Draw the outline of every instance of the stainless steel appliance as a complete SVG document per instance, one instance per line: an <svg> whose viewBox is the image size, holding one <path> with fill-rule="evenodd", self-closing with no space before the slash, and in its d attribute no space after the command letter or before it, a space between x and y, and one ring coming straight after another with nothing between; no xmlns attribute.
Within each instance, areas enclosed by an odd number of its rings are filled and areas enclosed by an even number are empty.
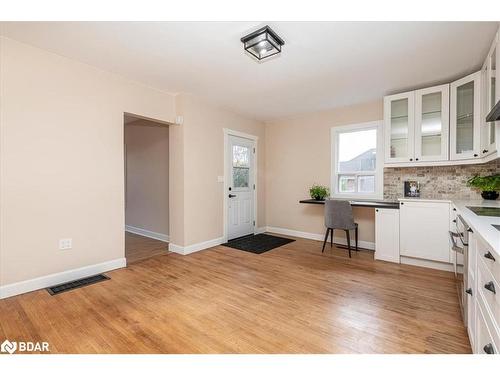
<svg viewBox="0 0 500 375"><path fill-rule="evenodd" d="M468 255L469 233L472 231L460 214L455 220L456 226L456 232L450 231L451 247L454 252L454 262L455 274L457 281L457 290L458 294L463 317L465 325L467 325L467 294L472 293L472 290L468 288Z"/></svg>
<svg viewBox="0 0 500 375"><path fill-rule="evenodd" d="M483 216L500 217L500 207L482 207L470 206L466 206L466 207L477 215L479 216Z"/></svg>

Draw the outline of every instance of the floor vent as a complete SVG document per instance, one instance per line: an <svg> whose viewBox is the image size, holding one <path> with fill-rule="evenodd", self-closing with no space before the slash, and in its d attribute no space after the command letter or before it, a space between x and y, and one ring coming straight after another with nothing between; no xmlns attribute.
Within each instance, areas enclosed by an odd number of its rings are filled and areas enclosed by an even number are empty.
<svg viewBox="0 0 500 375"><path fill-rule="evenodd" d="M109 277L103 274L96 275L80 279L61 284L47 288L48 294L54 295L58 294L78 288L93 284L110 279Z"/></svg>

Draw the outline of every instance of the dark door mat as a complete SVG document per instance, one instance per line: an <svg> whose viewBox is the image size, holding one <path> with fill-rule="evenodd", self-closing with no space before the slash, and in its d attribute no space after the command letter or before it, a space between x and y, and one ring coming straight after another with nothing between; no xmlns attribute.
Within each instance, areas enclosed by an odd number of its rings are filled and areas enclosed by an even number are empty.
<svg viewBox="0 0 500 375"><path fill-rule="evenodd" d="M239 238L235 239L223 244L224 246L257 254L261 254L268 251L273 249L295 241L292 239L279 237L266 234L260 234L256 235L252 235Z"/></svg>
<svg viewBox="0 0 500 375"><path fill-rule="evenodd" d="M72 290L97 283L103 281L111 279L103 274L99 274L92 276L88 277L65 283L54 286L47 288L48 294L54 295Z"/></svg>

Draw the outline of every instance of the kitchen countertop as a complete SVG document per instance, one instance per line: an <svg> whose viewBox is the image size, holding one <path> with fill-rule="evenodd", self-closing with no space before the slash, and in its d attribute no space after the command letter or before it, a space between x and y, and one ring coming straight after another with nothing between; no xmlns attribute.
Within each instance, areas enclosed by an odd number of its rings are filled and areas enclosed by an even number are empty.
<svg viewBox="0 0 500 375"><path fill-rule="evenodd" d="M359 207L382 208L399 209L399 202L392 200L366 200L354 199L349 201L352 206ZM299 203L308 204L325 205L325 200L306 199L304 200L300 200Z"/></svg>
<svg viewBox="0 0 500 375"><path fill-rule="evenodd" d="M500 208L500 201L476 200L453 200L452 202L468 225L486 241L493 249L500 258L500 231L491 225L493 224L500 225L500 217L482 216L477 215L466 207L468 206L483 207L496 207Z"/></svg>

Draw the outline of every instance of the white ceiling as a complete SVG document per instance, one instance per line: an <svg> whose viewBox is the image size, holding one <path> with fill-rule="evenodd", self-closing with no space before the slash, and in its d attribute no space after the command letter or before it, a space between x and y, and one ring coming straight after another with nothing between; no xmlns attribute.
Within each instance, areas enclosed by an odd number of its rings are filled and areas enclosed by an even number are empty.
<svg viewBox="0 0 500 375"><path fill-rule="evenodd" d="M498 26L496 22L274 22L267 23L286 41L281 56L263 63L257 63L244 53L240 37L264 24L244 22L18 22L11 23L2 22L0 30L2 35L117 73L150 86L173 93L186 92L208 98L219 105L257 119L264 120L321 110L378 99L386 94L446 82L479 69Z"/></svg>

